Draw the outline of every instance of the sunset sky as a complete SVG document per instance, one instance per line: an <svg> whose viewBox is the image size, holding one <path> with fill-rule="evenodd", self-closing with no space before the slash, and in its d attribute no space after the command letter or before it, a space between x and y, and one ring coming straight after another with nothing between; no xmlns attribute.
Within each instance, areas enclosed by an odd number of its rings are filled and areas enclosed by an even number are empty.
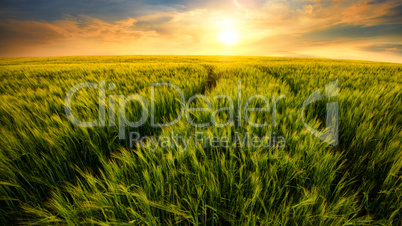
<svg viewBox="0 0 402 226"><path fill-rule="evenodd" d="M0 56L54 56L77 55L130 55L147 54L180 55L235 55L315 57L385 61L402 63L402 0L368 0L363 1L329 0L206 0L202 1L170 0L109 0L86 0L2 0L0 10Z"/></svg>

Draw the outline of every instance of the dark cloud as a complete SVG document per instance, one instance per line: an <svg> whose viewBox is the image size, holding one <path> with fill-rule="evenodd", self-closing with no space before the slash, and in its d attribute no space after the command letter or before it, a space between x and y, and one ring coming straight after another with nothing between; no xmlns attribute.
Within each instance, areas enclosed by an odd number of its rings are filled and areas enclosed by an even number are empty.
<svg viewBox="0 0 402 226"><path fill-rule="evenodd" d="M136 26L144 28L148 28L157 26L158 25L163 24L170 21L173 17L171 16L159 16L161 17L157 17L147 20L139 20L136 24Z"/></svg>
<svg viewBox="0 0 402 226"><path fill-rule="evenodd" d="M386 0L374 0L368 3L371 4L380 4L388 1Z"/></svg>
<svg viewBox="0 0 402 226"><path fill-rule="evenodd" d="M362 38L379 37L402 36L402 24L398 24L380 25L372 26L354 25L340 24L342 25L337 25L324 30L316 31L305 34L304 37L309 40L322 41L327 41L336 40L340 38L346 38L351 39Z"/></svg>
<svg viewBox="0 0 402 226"><path fill-rule="evenodd" d="M402 55L402 44L383 44L379 45L373 45L366 47L362 48L363 50L371 52L392 52L397 54Z"/></svg>
<svg viewBox="0 0 402 226"><path fill-rule="evenodd" d="M173 10L177 11L188 10L184 5L185 1L181 0L171 0L163 1L153 0L149 1L145 0L138 0L134 1L124 0L68 0L2 0L0 3L2 14L0 15L0 19L38 20L44 20L48 21L64 19L67 16L74 16L85 15L102 19L108 21L124 19L128 17L134 17L146 15L152 13L152 12Z"/></svg>
<svg viewBox="0 0 402 226"><path fill-rule="evenodd" d="M390 9L390 11L388 15L384 15L384 16L380 18L382 18L386 20L394 21L400 23L402 23L402 3L398 5L397 5Z"/></svg>

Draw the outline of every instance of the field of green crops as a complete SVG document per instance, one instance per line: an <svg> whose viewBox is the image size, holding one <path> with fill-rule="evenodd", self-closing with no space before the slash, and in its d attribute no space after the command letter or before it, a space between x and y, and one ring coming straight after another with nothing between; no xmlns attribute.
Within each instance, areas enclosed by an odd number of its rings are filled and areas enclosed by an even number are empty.
<svg viewBox="0 0 402 226"><path fill-rule="evenodd" d="M93 56L88 57L20 58L0 58L0 224L86 224L103 225L120 224L151 225L362 225L368 224L402 225L402 64L355 61L297 58L198 56ZM193 137L197 135L233 138L235 135L270 136L282 137L287 145L255 146L214 146L210 142L198 143L193 140L186 144L182 141L168 147L157 146L150 141L141 146L139 142L130 147L130 135L134 133L149 137ZM184 111L183 118L173 125L161 128L152 126L150 117L140 127L121 127L119 95L127 96L136 93L155 103L154 119L158 124L172 121ZM213 114L214 110L227 107L243 111L248 97L259 94L266 97L271 106L270 111L249 113L250 122L268 124L260 128L254 127L241 116L234 114L232 122L222 126L195 127L188 122L188 118L197 123L210 123L212 115L221 125L231 121L230 110ZM85 127L74 125L67 117L65 106L66 94L74 86L85 81L99 84L100 80L106 83L106 101L99 100L99 88L86 88L78 90L72 100L73 115L83 121L99 120L99 104L104 103L106 111L105 126ZM317 138L304 125L301 117L304 113L308 126L323 132L326 125L326 107L328 102L339 102L339 142L335 147ZM212 111L189 112L178 93L167 87L155 87L155 96L151 98L151 84L160 82L173 84L182 90L186 102L197 93L210 101ZM145 108L138 101L131 101L123 108L128 121L139 121ZM319 89L323 99L310 105L302 113L302 105L306 98ZM339 85L338 96L325 97L325 85L336 80ZM208 107L205 99L196 99L189 107ZM248 103L248 107L263 108L265 103L256 99ZM233 107L228 99L215 99L219 95L226 95L233 100ZM271 99L283 95L274 108ZM123 128L127 139L119 139L119 132ZM241 86L241 98L237 93ZM276 123L272 122L275 111Z"/></svg>

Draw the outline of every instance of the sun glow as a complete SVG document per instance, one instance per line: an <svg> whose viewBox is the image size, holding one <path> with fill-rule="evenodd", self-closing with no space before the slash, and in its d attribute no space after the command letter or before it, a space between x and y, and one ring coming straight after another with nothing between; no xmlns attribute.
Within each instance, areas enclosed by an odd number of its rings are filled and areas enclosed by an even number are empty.
<svg viewBox="0 0 402 226"><path fill-rule="evenodd" d="M239 36L238 35L235 31L231 30L225 30L221 32L220 31L218 38L219 41L224 44L229 45L233 45L237 44Z"/></svg>

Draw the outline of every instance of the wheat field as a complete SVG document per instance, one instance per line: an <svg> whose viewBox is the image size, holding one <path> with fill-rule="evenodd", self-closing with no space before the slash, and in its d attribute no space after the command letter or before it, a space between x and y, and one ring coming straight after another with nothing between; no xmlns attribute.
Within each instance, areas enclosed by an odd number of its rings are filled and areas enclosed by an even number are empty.
<svg viewBox="0 0 402 226"><path fill-rule="evenodd" d="M83 56L79 57L18 58L0 58L0 223L37 225L60 224L112 225L117 224L154 225L363 225L369 224L390 225L402 224L402 90L402 65L389 63L322 59L263 57L196 56ZM66 113L66 96L71 87L84 82L99 84L97 88L80 89L72 100L72 113L83 121L100 121L100 108L99 87L105 82L105 124L85 128L73 124ZM310 127L321 131L325 128L326 108L328 102L336 102L339 106L339 142L335 145L324 142L307 130L303 123L302 114ZM153 126L150 117L139 127L124 126L119 115L123 110L128 121L138 121L144 113L144 106L133 100L120 109L120 96L141 95L149 103L154 103L154 121L161 123L174 120L183 112L184 116L173 125L160 128ZM267 123L265 127L256 128L235 112L246 107L264 108L262 98L247 102L247 97L257 94L266 97L271 105L270 111L249 113L248 118L255 123ZM241 137L240 144L222 146L208 140L198 142L194 139L172 139L176 137L191 138L196 137ZM284 142L264 146L242 145L245 136L273 137ZM151 99L152 83L172 83L182 91L186 104L174 89L157 87ZM318 89L322 96L322 100L310 105L303 112L302 105L306 98ZM150 138L169 138L165 147L150 139L134 143L129 139L134 134ZM336 80L339 85L338 96L326 98L324 86ZM211 111L191 111L184 107L188 102L188 106L216 109L228 107L234 110L235 114L228 110L215 114ZM209 123L212 117L223 126L194 127L188 122ZM210 101L210 106L201 99L191 102L187 101L194 95L201 95ZM270 101L283 95L274 106ZM228 98L214 98L225 94ZM120 134L125 134L126 139L121 139Z"/></svg>

